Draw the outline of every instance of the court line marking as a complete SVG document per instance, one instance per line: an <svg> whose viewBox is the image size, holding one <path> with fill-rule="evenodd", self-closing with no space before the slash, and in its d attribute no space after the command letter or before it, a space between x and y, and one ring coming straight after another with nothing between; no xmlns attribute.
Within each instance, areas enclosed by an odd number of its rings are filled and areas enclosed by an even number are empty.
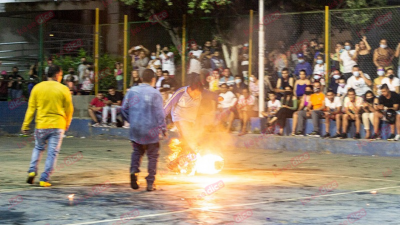
<svg viewBox="0 0 400 225"><path fill-rule="evenodd" d="M154 217L171 214L180 213L188 211L197 210L209 211L212 212L211 209L217 209L229 207L249 206L251 205L266 204L270 203L279 202L294 201L302 199L311 198L309 197L302 197L298 198L294 198L278 200L274 200L259 202L242 204L238 204L223 206L206 207L200 208L192 208L184 210L170 212L164 213L151 214L147 215L133 217L131 220L139 218ZM314 197L318 198L328 196L333 196L351 194L359 192L365 192L375 190L373 191L380 190L398 188L400 187L400 186L394 186L392 187L386 187L374 189L360 190L348 192L338 193L328 194L316 196ZM92 221L81 223L65 224L68 225L83 225L88 224L103 223L117 221L122 219L110 219L106 220Z"/></svg>

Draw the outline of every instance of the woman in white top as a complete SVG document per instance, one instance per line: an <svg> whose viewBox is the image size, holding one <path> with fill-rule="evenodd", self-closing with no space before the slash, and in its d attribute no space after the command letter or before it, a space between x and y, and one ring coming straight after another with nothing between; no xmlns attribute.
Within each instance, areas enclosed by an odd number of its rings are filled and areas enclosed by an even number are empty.
<svg viewBox="0 0 400 225"><path fill-rule="evenodd" d="M387 84L389 88L389 90L397 93L398 94L399 94L400 88L400 79L396 77L395 77L393 68L392 70L390 67L386 72L386 77L382 79L382 84Z"/></svg>

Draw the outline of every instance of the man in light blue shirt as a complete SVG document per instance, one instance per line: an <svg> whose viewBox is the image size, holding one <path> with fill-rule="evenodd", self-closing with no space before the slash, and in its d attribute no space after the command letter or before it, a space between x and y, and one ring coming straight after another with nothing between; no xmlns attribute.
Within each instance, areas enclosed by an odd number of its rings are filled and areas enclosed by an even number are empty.
<svg viewBox="0 0 400 225"><path fill-rule="evenodd" d="M133 152L131 158L131 165L130 169L131 177L131 186L134 190L139 188L137 181L141 160L146 151L149 161L148 170L149 175L146 177L147 183L147 191L155 190L154 184L159 153L159 134L161 129L164 136L167 136L165 120L165 115L163 109L163 101L160 92L152 87L151 84L155 77L153 70L147 69L143 71L142 83L137 86L132 87L126 95L122 104L121 112L125 120L129 122L130 126L130 138L133 148Z"/></svg>

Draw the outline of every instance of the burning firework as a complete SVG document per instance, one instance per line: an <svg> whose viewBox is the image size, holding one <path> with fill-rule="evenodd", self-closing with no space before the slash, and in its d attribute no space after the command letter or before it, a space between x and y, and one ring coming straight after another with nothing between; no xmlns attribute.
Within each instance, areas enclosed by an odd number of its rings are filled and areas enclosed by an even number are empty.
<svg viewBox="0 0 400 225"><path fill-rule="evenodd" d="M171 139L169 146L172 152L168 157L169 162L167 166L170 170L176 172L184 174L194 175L195 172L205 174L215 174L221 171L224 165L224 161L222 157L212 154L208 154L204 156L191 150L184 150L181 146L182 143L177 139Z"/></svg>

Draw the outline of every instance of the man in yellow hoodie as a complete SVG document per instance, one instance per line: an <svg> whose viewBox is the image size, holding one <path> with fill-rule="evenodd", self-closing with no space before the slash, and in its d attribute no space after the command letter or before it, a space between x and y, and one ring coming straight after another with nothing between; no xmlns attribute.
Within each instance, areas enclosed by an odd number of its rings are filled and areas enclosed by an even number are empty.
<svg viewBox="0 0 400 225"><path fill-rule="evenodd" d="M45 166L45 170L41 175L40 182L40 186L45 187L52 186L49 182L50 175L54 169L61 146L64 133L68 130L72 119L73 111L72 97L68 88L60 83L62 81L63 73L59 66L55 65L50 65L48 72L48 81L44 81L36 85L33 89L30 96L27 110L22 128L22 134L29 134L29 126L36 111L35 125L35 146L32 155L27 183L33 184L34 179L37 174L37 170L40 159L45 149L46 142L48 146L48 151Z"/></svg>

